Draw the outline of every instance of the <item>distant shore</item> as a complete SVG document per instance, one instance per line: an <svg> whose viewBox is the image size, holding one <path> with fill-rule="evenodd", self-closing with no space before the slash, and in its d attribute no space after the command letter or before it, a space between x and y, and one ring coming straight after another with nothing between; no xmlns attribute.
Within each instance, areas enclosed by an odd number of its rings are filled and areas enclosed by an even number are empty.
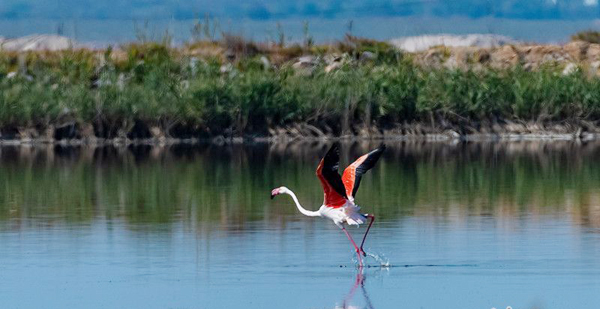
<svg viewBox="0 0 600 309"><path fill-rule="evenodd" d="M24 51L0 51L0 144L29 143L94 144L229 142L326 139L525 140L529 139L592 140L600 137L600 45L577 41L562 45L507 44L495 47L457 47L435 46L424 51L411 53L401 50L387 42L349 36L337 42L325 45L314 44L308 36L302 44L251 41L237 36L225 35L218 40L204 39L176 48L169 47L168 42L139 42L106 49L69 48L57 51L32 50Z"/></svg>

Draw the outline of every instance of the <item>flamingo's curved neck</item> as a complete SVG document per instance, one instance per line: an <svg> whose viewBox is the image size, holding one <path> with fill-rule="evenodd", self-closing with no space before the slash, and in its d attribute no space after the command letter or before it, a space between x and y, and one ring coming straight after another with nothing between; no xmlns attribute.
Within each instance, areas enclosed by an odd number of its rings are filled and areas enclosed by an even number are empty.
<svg viewBox="0 0 600 309"><path fill-rule="evenodd" d="M306 216L317 217L322 215L317 211L310 211L303 208L299 202L296 196L292 191L288 189L283 193L285 193L291 196L297 207L299 211Z"/></svg>

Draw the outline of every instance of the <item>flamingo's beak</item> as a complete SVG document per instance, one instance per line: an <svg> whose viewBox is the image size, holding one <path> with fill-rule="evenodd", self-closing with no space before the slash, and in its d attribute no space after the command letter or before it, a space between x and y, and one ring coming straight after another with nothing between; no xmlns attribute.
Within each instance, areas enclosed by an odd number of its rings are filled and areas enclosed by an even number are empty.
<svg viewBox="0 0 600 309"><path fill-rule="evenodd" d="M273 189L271 192L271 199L272 199L277 195L279 194L279 188L275 188L277 189Z"/></svg>

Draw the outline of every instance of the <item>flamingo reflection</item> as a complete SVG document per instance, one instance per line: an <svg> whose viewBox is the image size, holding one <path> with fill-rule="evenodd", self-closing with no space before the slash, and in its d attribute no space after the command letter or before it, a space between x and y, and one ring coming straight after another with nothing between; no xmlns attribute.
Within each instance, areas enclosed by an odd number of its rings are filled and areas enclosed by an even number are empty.
<svg viewBox="0 0 600 309"><path fill-rule="evenodd" d="M364 275L362 266L358 270L355 281L352 287L343 300L342 307L335 306L339 308L349 309L360 308L349 304L352 300L359 286L366 304L366 308L372 309L373 306L366 290L365 285L366 276Z"/></svg>

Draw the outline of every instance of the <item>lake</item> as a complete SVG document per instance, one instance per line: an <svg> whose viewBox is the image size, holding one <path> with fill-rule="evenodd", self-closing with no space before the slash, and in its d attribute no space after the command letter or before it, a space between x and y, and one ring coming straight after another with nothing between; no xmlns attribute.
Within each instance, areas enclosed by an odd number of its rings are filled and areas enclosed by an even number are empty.
<svg viewBox="0 0 600 309"><path fill-rule="evenodd" d="M497 34L509 36L519 41L545 43L567 42L572 34L581 31L598 28L600 22L596 20L541 19L535 20L486 17L475 19L457 16L452 17L414 16L397 17L393 16L379 16L375 17L320 18L316 17L275 19L271 20L231 19L224 18L213 20L213 26L218 25L216 36L222 31L239 35L255 41L278 41L280 33L284 35L287 42L303 42L305 38L305 24L309 25L308 34L318 43L327 43L343 39L345 34L351 31L355 35L380 40L386 40L407 36L435 34L467 34L476 33ZM35 34L61 34L94 47L102 47L112 44L121 44L138 40L150 40L161 41L167 37L172 39L174 44L181 44L189 41L193 38L191 30L198 20L152 19L144 20L110 19L41 19L37 18L0 19L0 35L10 38Z"/></svg>
<svg viewBox="0 0 600 309"><path fill-rule="evenodd" d="M0 152L0 306L4 308L431 308L594 308L600 301L600 142L425 143L409 142L387 143L388 147L377 166L365 175L355 200L365 211L378 216L364 247L372 256L366 260L368 267L358 270L353 249L342 232L329 220L301 216L287 195L270 200L270 189L283 185L295 191L304 207L315 211L322 203L323 194L314 170L329 145L317 142L288 144L141 146L122 147L2 146ZM342 143L341 159L344 166L379 143L348 143ZM365 228L348 228L359 239Z"/></svg>

